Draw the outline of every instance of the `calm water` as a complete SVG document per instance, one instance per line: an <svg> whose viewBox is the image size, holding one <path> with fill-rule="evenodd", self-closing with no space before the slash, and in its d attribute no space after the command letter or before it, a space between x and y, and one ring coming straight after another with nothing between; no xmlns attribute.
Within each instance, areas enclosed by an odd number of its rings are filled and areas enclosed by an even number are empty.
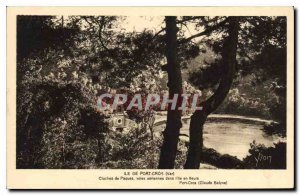
<svg viewBox="0 0 300 195"><path fill-rule="evenodd" d="M241 160L248 155L248 150L250 149L250 145L255 139L256 143L263 144L268 147L273 146L273 142L278 142L281 138L275 135L268 135L263 132L263 123L248 122L222 121L217 122L207 122L204 127L204 146L208 148L212 148L222 154L229 154L235 156ZM188 129L189 127L189 120L183 122L183 127L180 132L189 135ZM162 130L162 126L156 127L158 131L158 128ZM181 137L184 139L189 139L186 137Z"/></svg>

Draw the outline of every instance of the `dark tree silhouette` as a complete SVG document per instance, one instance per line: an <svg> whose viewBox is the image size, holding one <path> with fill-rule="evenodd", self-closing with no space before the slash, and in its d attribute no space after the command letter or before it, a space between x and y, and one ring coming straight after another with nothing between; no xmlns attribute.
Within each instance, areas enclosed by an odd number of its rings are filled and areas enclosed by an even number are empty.
<svg viewBox="0 0 300 195"><path fill-rule="evenodd" d="M174 94L182 94L183 89L182 88L182 82L181 71L179 62L177 58L177 36L176 36L178 29L176 25L176 17L168 16L166 19L166 45L167 67L168 77L169 99L173 98ZM163 133L164 137L163 145L162 145L159 164L158 168L163 169L170 169L174 168L174 164L176 155L180 129L182 126L181 122L181 118L182 112L176 108L175 110L171 110L171 106L168 106L167 121L166 128Z"/></svg>
<svg viewBox="0 0 300 195"><path fill-rule="evenodd" d="M222 53L223 69L220 82L218 88L214 94L207 100L201 103L202 109L195 111L191 118L190 127L189 129L190 133L190 140L187 159L184 168L189 169L198 169L200 164L200 160L203 144L203 126L206 120L208 115L214 111L222 102L225 98L231 86L235 71L236 57L239 24L238 19L234 17L229 18L228 32L228 36L225 41L222 49Z"/></svg>

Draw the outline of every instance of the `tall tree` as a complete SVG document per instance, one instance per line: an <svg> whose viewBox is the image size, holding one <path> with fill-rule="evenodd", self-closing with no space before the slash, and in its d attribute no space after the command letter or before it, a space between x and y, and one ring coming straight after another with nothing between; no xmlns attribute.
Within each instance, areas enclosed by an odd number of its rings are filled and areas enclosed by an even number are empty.
<svg viewBox="0 0 300 195"><path fill-rule="evenodd" d="M176 17L172 16L167 16L165 20L166 22L166 48L167 66L168 78L169 98L172 99L175 94L181 95L183 91L182 86L182 81L180 65L179 61L177 57L178 52L177 49L177 35L178 29L176 25ZM160 159L158 168L163 169L170 169L174 168L174 164L176 155L180 128L182 127L181 118L182 112L179 110L177 105L175 110L171 110L171 106L168 106L167 119L166 128L163 133L164 139L163 144L161 150Z"/></svg>
<svg viewBox="0 0 300 195"><path fill-rule="evenodd" d="M205 101L201 103L202 110L198 110L194 112L191 118L190 126L189 130L190 134L190 139L187 159L184 168L187 169L198 169L200 165L201 155L203 144L203 126L206 120L208 115L218 108L218 107L222 102L225 98L228 93L232 83L235 71L238 37L239 23L238 18L234 17L229 17L228 32L228 36L223 43L222 54L223 69L219 85L216 91L210 98Z"/></svg>

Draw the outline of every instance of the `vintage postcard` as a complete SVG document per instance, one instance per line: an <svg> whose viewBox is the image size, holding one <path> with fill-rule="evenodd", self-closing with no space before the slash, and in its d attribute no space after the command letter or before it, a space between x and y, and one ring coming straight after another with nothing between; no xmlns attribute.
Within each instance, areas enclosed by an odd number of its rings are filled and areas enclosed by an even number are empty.
<svg viewBox="0 0 300 195"><path fill-rule="evenodd" d="M295 166L294 153L294 7L7 7L7 189L294 189Z"/></svg>

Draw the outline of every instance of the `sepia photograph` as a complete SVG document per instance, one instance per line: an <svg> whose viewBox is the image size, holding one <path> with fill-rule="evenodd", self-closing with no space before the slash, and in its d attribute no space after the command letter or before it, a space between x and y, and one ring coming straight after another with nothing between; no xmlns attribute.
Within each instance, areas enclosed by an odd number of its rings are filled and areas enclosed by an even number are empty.
<svg viewBox="0 0 300 195"><path fill-rule="evenodd" d="M147 176L172 176L182 185L193 184L193 180L197 180L198 187L211 184L196 177L182 182L176 173L158 171L161 170L202 170L208 173L222 170L273 171L279 170L286 171L289 161L293 166L294 131L293 112L288 112L287 107L293 107L294 90L287 80L294 77L294 72L288 72L288 66L293 70L293 62L288 59L294 53L288 54L288 43L293 44L293 40L288 40L288 18L286 12L281 15L279 8L275 14L252 15L217 13L191 15L188 10L175 14L123 13L119 15L105 12L86 14L35 12L18 13L14 14L15 28L15 74L15 129L7 128L15 133L14 154L14 166L16 170L83 170L123 170L121 180L140 180L132 175ZM227 181L214 182L214 185L228 185ZM98 180L116 180L109 177L100 176ZM287 9L289 14L293 15L293 9ZM125 170L136 170L136 172L125 172ZM288 158L288 150L292 158ZM294 169L289 169L291 175Z"/></svg>

